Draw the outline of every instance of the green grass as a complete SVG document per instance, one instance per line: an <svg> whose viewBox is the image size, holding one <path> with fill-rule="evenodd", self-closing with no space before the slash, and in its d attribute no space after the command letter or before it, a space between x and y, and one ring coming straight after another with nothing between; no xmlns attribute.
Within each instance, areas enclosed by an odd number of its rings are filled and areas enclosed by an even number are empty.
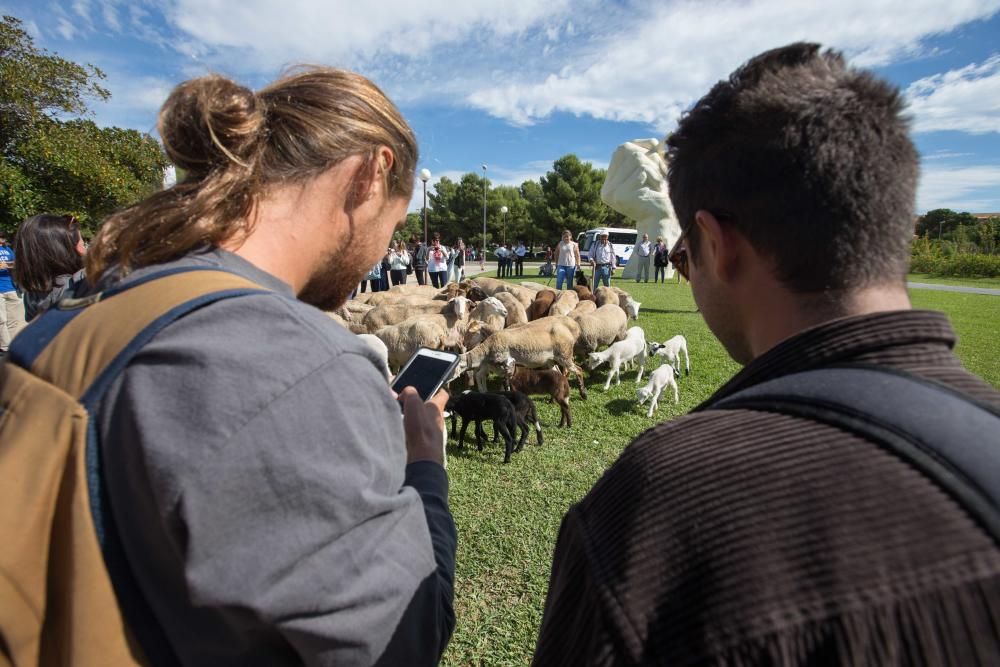
<svg viewBox="0 0 1000 667"><path fill-rule="evenodd" d="M930 274L910 273L907 277L908 281L912 282L969 287L978 287L992 289L1000 288L1000 278L955 278L937 277Z"/></svg>
<svg viewBox="0 0 1000 667"><path fill-rule="evenodd" d="M449 473L451 480L451 506L459 531L456 582L457 629L443 660L444 665L527 665L533 652L547 588L553 550L562 517L570 505L582 497L631 440L647 428L691 410L740 369L713 337L697 312L688 286L671 283L657 285L615 280L642 304L639 321L649 340L663 340L681 332L687 337L692 359L692 375L679 378L680 402L677 406L665 395L653 420L635 402L635 371L625 374L621 385L603 393L604 371L599 369L588 382L589 400L581 401L575 389L572 398L573 428L558 429L559 409L540 398L536 400L544 430L544 446L537 447L532 433L523 452L515 455L509 465L502 465L502 446L489 444L483 452L477 452L467 436L466 448L460 451L453 440L449 447ZM1000 388L1000 361L995 350L1000 319L1000 297L912 290L914 307L941 310L949 314L961 339L956 351L968 368ZM536 275L524 279L539 281Z"/></svg>

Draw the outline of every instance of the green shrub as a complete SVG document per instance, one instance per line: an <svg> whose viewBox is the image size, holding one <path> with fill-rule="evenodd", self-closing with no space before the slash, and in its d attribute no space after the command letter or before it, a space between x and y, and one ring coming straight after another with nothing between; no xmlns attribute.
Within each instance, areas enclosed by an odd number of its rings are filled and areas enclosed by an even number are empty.
<svg viewBox="0 0 1000 667"><path fill-rule="evenodd" d="M920 254L912 257L910 271L916 273L924 273L940 277L985 278L1000 277L1000 255L991 255L963 253L949 257L935 254Z"/></svg>

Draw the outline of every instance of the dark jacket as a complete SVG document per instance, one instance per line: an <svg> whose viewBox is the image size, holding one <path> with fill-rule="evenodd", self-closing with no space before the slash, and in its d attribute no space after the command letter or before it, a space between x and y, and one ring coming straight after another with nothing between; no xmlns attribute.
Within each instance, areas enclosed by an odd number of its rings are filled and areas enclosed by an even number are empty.
<svg viewBox="0 0 1000 667"><path fill-rule="evenodd" d="M781 414L735 411L698 411L647 431L631 444L583 500L568 511L561 527L535 660L535 665L842 665L953 665L1000 664L1000 550L958 504L911 466L869 442L829 426ZM945 317L937 312L904 311L837 320L791 337L752 362L716 393L707 404L747 387L793 372L849 362L866 362L902 369L942 383L999 408L1000 393L964 370L951 350L957 340Z"/></svg>
<svg viewBox="0 0 1000 667"><path fill-rule="evenodd" d="M412 254L413 256L413 265L414 269L426 269L427 265L428 247L424 244L420 243Z"/></svg>

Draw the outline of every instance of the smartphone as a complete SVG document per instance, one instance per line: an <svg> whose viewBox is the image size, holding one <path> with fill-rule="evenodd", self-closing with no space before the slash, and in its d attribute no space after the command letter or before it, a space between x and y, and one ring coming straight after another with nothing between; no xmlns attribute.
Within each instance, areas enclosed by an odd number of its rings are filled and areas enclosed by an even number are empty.
<svg viewBox="0 0 1000 667"><path fill-rule="evenodd" d="M392 389L398 394L406 387L411 386L415 388L422 399L426 401L437 393L440 388L450 379L459 361L459 355L452 352L421 347L409 359L396 377L392 384Z"/></svg>

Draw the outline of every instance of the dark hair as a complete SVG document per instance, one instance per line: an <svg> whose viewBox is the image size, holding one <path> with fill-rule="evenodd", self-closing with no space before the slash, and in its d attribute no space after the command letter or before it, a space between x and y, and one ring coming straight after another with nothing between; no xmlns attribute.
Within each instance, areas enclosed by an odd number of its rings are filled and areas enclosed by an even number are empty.
<svg viewBox="0 0 1000 667"><path fill-rule="evenodd" d="M80 238L80 226L74 217L42 214L27 219L20 224L16 235L15 248L14 282L24 291L42 293L52 291L55 277L72 274L83 268L84 260L76 249Z"/></svg>
<svg viewBox="0 0 1000 667"><path fill-rule="evenodd" d="M218 75L210 75L184 82L175 88L160 111L158 127L168 157L186 176L174 186L111 216L102 226L88 255L88 270L95 277L117 262L123 271L176 258L196 248L242 238L252 231L251 215L259 198L271 185L303 183L354 155L366 158L353 182L347 205L367 190L370 169L382 145L393 151L393 164L379 166L388 198L411 197L418 154L415 135L393 103L368 78L343 70L325 67L300 68L256 92Z"/></svg>
<svg viewBox="0 0 1000 667"><path fill-rule="evenodd" d="M690 229L698 209L713 211L727 224L735 226L759 253L774 259L779 279L795 292L814 292L904 281L907 267L919 157L908 135L909 120L902 115L904 102L897 88L867 72L847 68L841 53L829 50L822 54L818 44L797 43L760 54L741 66L727 80L718 82L681 120L677 130L667 137L668 180L671 199L683 229ZM693 228L689 240L693 256L697 256L698 238Z"/></svg>

